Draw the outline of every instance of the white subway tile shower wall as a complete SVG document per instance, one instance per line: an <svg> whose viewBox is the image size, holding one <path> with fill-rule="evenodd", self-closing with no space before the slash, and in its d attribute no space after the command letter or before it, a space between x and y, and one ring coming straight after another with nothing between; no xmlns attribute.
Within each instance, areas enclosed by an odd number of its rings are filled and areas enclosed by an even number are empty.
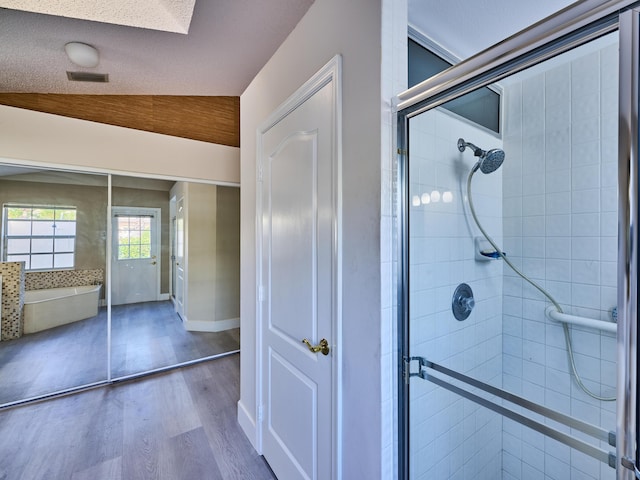
<svg viewBox="0 0 640 480"><path fill-rule="evenodd" d="M498 386L502 384L502 264L496 261L479 263L474 260L474 236L479 234L466 210L466 178L476 159L470 149L461 154L456 147L459 136L486 149L501 147L501 140L441 110L433 110L410 120L410 279L411 354L425 357ZM411 470L413 479L479 479L494 480L502 475L502 420L500 416L424 380L413 379L411 385ZM497 241L502 241L502 192L501 171L488 175L478 173L473 186L475 205L481 220ZM457 321L452 314L451 301L454 290L462 282L470 284L477 304L466 321Z"/></svg>
<svg viewBox="0 0 640 480"><path fill-rule="evenodd" d="M588 53L519 81L509 80L505 85L504 147L506 158L503 168L504 223L505 227L504 246L512 261L544 286L561 304L566 313L609 320L611 308L616 304L617 201L617 43ZM562 327L544 317L547 300L504 265L503 387L562 412L615 431L615 402L599 402L582 392L570 375ZM503 422L503 479L615 479L615 470L509 420ZM613 335L573 327L572 334L577 369L590 390L609 396L615 394L615 339ZM602 442L601 449L613 450ZM577 436L581 434L563 429Z"/></svg>

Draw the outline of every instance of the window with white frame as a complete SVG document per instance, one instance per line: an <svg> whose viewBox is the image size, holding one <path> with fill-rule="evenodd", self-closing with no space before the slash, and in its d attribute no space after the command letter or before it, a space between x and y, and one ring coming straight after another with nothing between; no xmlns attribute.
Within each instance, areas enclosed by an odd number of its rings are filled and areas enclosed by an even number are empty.
<svg viewBox="0 0 640 480"><path fill-rule="evenodd" d="M117 215L117 236L118 240L117 249L117 260L146 259L151 258L151 225L152 215Z"/></svg>
<svg viewBox="0 0 640 480"><path fill-rule="evenodd" d="M4 261L25 261L25 270L49 270L74 268L75 262L76 230L76 220L77 216L76 207L64 206L17 205L6 204L3 208L3 243L2 256Z"/></svg>

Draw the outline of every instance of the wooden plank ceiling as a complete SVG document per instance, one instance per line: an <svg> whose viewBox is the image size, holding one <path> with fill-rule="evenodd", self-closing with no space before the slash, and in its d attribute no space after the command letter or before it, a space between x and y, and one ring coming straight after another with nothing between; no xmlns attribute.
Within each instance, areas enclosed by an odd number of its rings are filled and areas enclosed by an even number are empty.
<svg viewBox="0 0 640 480"><path fill-rule="evenodd" d="M146 95L81 95L59 94L0 93L0 104L15 107L118 126L236 147L240 146L240 128L239 124L240 106L240 97L222 96L168 96Z"/></svg>

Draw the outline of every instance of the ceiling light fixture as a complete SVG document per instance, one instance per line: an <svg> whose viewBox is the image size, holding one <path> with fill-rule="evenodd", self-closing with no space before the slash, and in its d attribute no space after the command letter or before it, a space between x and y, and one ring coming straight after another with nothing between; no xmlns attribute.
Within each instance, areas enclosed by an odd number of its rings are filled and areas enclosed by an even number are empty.
<svg viewBox="0 0 640 480"><path fill-rule="evenodd" d="M99 53L93 46L79 42L70 42L65 45L65 51L70 60L75 64L82 67L92 68L97 66L99 62Z"/></svg>

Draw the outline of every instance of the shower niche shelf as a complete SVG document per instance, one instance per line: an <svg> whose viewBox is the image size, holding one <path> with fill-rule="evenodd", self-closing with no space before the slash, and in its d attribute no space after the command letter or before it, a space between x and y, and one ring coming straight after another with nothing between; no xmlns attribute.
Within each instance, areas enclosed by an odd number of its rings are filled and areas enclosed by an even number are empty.
<svg viewBox="0 0 640 480"><path fill-rule="evenodd" d="M500 254L493 247L484 237L478 236L474 238L475 248L475 260L481 262L487 262L493 260L497 260L501 258ZM506 255L505 252L502 252L503 255Z"/></svg>

